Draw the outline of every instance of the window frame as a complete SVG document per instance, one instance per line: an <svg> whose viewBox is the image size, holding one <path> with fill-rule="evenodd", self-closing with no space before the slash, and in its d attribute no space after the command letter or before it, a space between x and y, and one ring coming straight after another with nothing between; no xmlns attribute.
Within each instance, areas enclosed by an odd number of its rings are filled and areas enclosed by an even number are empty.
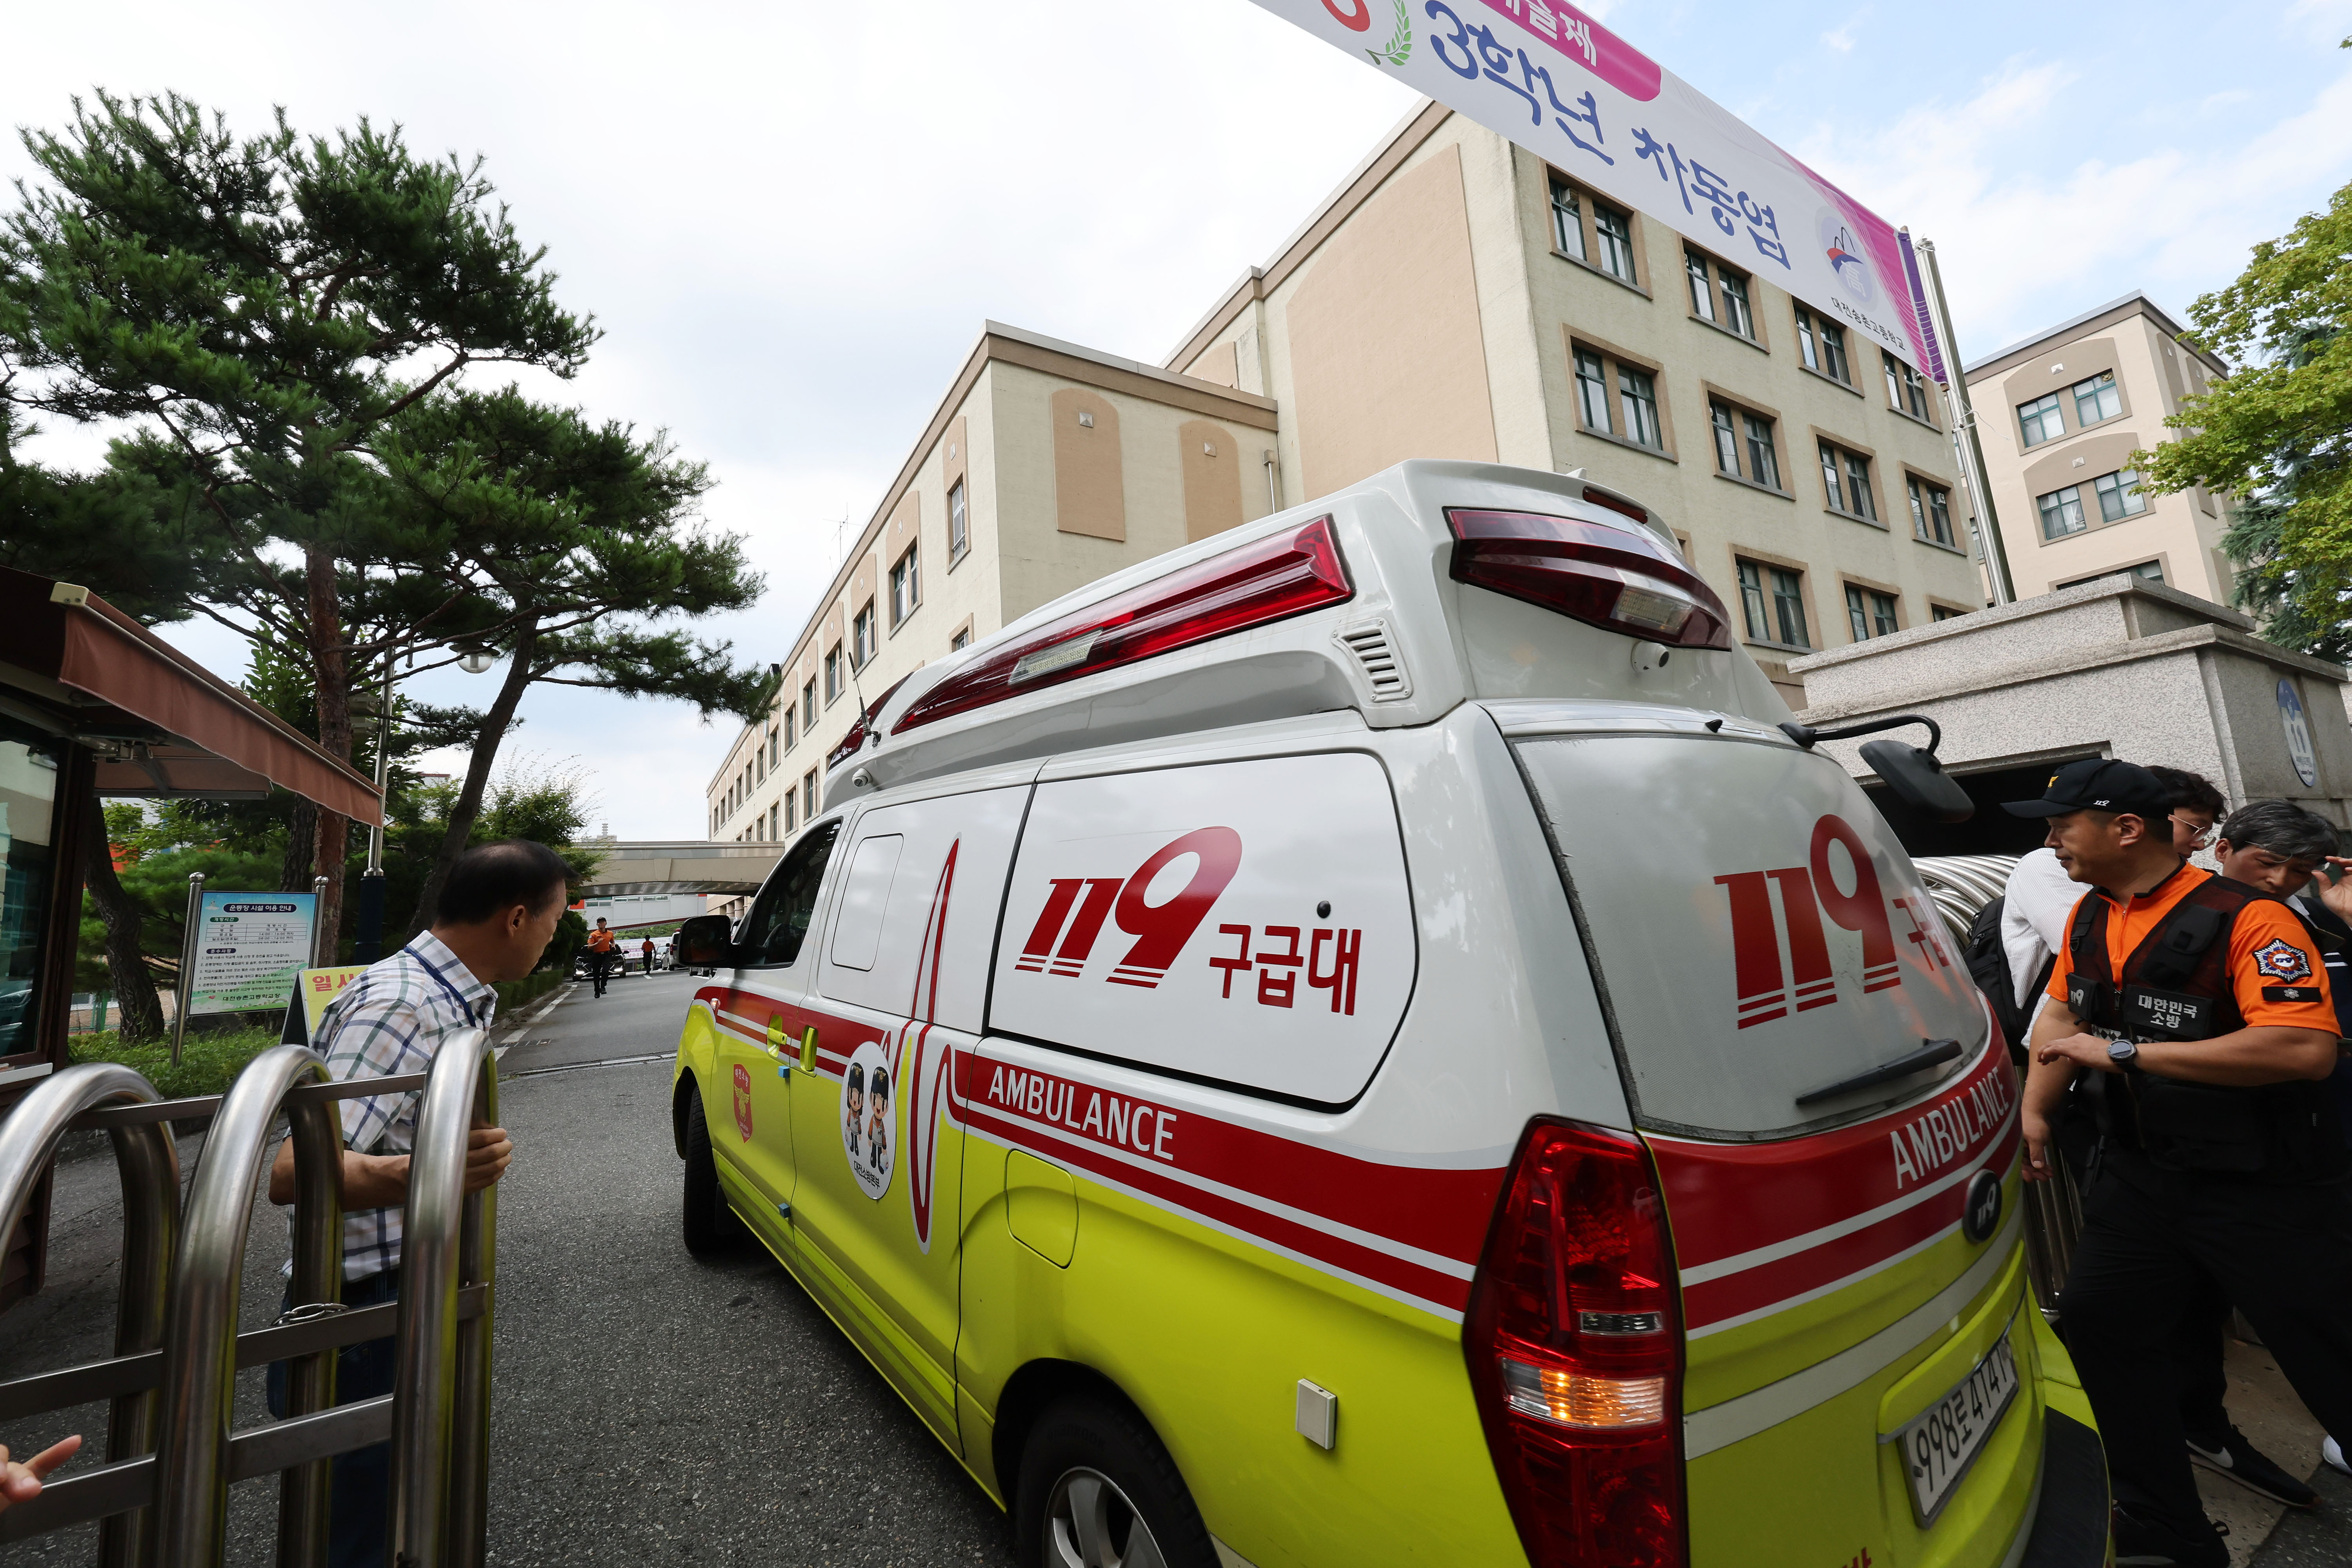
<svg viewBox="0 0 2352 1568"><path fill-rule="evenodd" d="M1880 528L1889 528L1876 501L1876 453L1814 426L1814 434L1824 486L1824 509L1833 515ZM1854 505L1848 493L1859 493L1860 505Z"/></svg>
<svg viewBox="0 0 2352 1568"><path fill-rule="evenodd" d="M1554 253L1590 267L1594 266L1586 232L1587 219L1583 204L1574 183L1553 171L1549 175L1553 247ZM1562 244L1562 236L1572 229L1575 238L1575 249ZM1567 199L1565 212L1562 204L1563 196ZM1572 221L1564 225L1563 217Z"/></svg>
<svg viewBox="0 0 2352 1568"><path fill-rule="evenodd" d="M806 920L793 936L790 954L781 958L773 957L774 943L761 941L761 957L739 963L737 968L793 968L818 926L817 915L822 907L833 855L841 840L842 819L816 824L787 851L756 896L741 925L739 954L747 955L761 936L760 922L787 893L788 882L812 860L816 861L813 885L801 884L808 895Z"/></svg>
<svg viewBox="0 0 2352 1568"><path fill-rule="evenodd" d="M1597 351L1576 345L1572 350L1571 373L1577 387L1577 409L1580 427L1590 433L1614 436L1612 401L1610 396L1607 358ZM1591 415L1596 400L1603 423L1597 426L1592 423ZM1594 374L1588 378L1586 362L1590 360Z"/></svg>
<svg viewBox="0 0 2352 1568"><path fill-rule="evenodd" d="M1735 578L1740 587L1743 623L1748 629L1747 641L1785 651L1809 653L1820 651L1810 640L1810 616L1806 601L1804 568L1787 566L1769 557L1734 553ZM1789 632L1792 613L1797 639L1769 634ZM1760 612L1765 620L1766 632L1759 634L1755 628Z"/></svg>
<svg viewBox="0 0 2352 1568"><path fill-rule="evenodd" d="M1778 443L1780 421L1777 413L1752 405L1712 383L1702 382L1701 388L1706 399L1709 436L1714 451L1717 476L1787 499L1794 499L1780 479ZM1727 468L1723 462L1727 439L1733 447L1734 465ZM1762 462L1759 461L1760 426Z"/></svg>
<svg viewBox="0 0 2352 1568"><path fill-rule="evenodd" d="M1664 453L1666 449L1655 374L1647 369L1622 361L1616 362L1619 400L1627 418L1624 439L1655 452Z"/></svg>
<svg viewBox="0 0 2352 1568"><path fill-rule="evenodd" d="M1575 432L1670 462L1678 463L1672 411L1664 366L1644 357L1627 353L1604 341L1575 335L1571 328L1562 327L1575 398ZM1646 399L1647 413L1655 419L1655 443L1640 439L1636 399ZM1591 423L1592 401L1597 394L1610 423L1603 428ZM1636 380L1647 392L1639 393L1629 391L1628 380ZM1586 373L1596 366L1600 374L1597 382Z"/></svg>
<svg viewBox="0 0 2352 1568"><path fill-rule="evenodd" d="M819 709L818 699L818 679L813 674L803 685L802 695L803 713L802 729L804 737L813 731Z"/></svg>
<svg viewBox="0 0 2352 1568"><path fill-rule="evenodd" d="M824 656L824 704L828 707L841 697L845 684L843 679L845 662L843 643L835 642Z"/></svg>
<svg viewBox="0 0 2352 1568"><path fill-rule="evenodd" d="M2076 537L2090 530L2088 518L2082 503L2080 484L2073 484L2036 496L2037 519L2044 545ZM2075 527L2053 533L2049 529L2053 512L2063 519L2069 503L2062 498L2070 496Z"/></svg>
<svg viewBox="0 0 2352 1568"><path fill-rule="evenodd" d="M911 542L889 570L889 589L893 632L904 625L922 605L919 574L919 539Z"/></svg>
<svg viewBox="0 0 2352 1568"><path fill-rule="evenodd" d="M2119 380L2114 369L2106 369L2077 381L2068 389L2074 407L2074 427L2079 430L2122 418L2125 413ZM2089 395L2095 407L2104 401L2113 401L2114 412L2099 413L2095 418L2084 418L2083 413L2086 388L2092 389Z"/></svg>
<svg viewBox="0 0 2352 1568"><path fill-rule="evenodd" d="M1591 264L1607 276L1636 288L1643 287L1640 275L1639 255L1634 235L1634 216L1630 211L1601 202L1597 197L1593 203L1592 230L1602 256ZM1624 268L1622 272L1612 262L1612 257L1621 252ZM1615 220L1618 226L1613 229L1604 224L1604 218Z"/></svg>
<svg viewBox="0 0 2352 1568"><path fill-rule="evenodd" d="M1843 324L1832 321L1802 304L1791 301L1801 367L1858 394L1861 390L1854 383Z"/></svg>
<svg viewBox="0 0 2352 1568"><path fill-rule="evenodd" d="M2153 508L2141 479L2135 469L2120 468L2094 477L2092 485L2098 502L2102 526L2109 526L2147 515ZM2109 516L2109 498L2115 497L2119 509ZM2137 499L2137 507L2129 507L2126 503Z"/></svg>
<svg viewBox="0 0 2352 1568"><path fill-rule="evenodd" d="M860 674L872 661L878 648L878 616L876 599L869 597L852 618L850 646L850 669Z"/></svg>
<svg viewBox="0 0 2352 1568"><path fill-rule="evenodd" d="M969 497L966 476L961 476L949 486L946 506L950 570L970 553Z"/></svg>
<svg viewBox="0 0 2352 1568"><path fill-rule="evenodd" d="M2067 433L2063 415L2062 401L2058 392L2051 392L2029 402L2014 405L2022 448L2029 450L2061 438ZM2028 424L2029 410L2033 417L2032 426ZM2037 429L2042 433L2037 435L2032 433Z"/></svg>

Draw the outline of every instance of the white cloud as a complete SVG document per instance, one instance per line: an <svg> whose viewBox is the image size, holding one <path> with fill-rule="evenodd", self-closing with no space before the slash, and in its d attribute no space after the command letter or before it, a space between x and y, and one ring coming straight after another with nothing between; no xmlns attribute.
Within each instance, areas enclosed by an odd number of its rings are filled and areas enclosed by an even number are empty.
<svg viewBox="0 0 2352 1568"><path fill-rule="evenodd" d="M2235 276L2254 242L2283 233L2324 192L2352 175L2352 68L2325 85L2307 106L2272 104L2268 120L2245 111L2204 121L2202 135L2171 137L2140 156L2114 162L2066 158L2074 75L2065 67L2014 58L1965 103L1925 103L1864 144L1819 133L1803 146L1806 161L1921 237L1936 240L1965 357L1972 361L2056 321L2139 288L2179 313L2194 296Z"/></svg>
<svg viewBox="0 0 2352 1568"><path fill-rule="evenodd" d="M1820 41L1827 47L1840 53L1852 53L1855 41L1853 27L1854 24L1850 21L1835 29L1820 35Z"/></svg>

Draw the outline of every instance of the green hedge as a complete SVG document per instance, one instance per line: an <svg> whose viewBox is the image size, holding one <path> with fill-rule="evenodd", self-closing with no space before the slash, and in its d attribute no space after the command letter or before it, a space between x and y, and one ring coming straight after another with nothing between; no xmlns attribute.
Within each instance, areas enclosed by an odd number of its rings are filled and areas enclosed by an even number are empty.
<svg viewBox="0 0 2352 1568"><path fill-rule="evenodd" d="M510 1022L520 1011L563 983L568 977L567 970L541 969L516 981L494 983L493 987L498 998L497 1018Z"/></svg>
<svg viewBox="0 0 2352 1568"><path fill-rule="evenodd" d="M124 1044L116 1030L71 1036L68 1051L72 1062L118 1062L131 1067L149 1079L164 1099L174 1099L220 1094L256 1055L278 1042L279 1029L269 1027L190 1033L184 1040L180 1064L171 1064L169 1042Z"/></svg>

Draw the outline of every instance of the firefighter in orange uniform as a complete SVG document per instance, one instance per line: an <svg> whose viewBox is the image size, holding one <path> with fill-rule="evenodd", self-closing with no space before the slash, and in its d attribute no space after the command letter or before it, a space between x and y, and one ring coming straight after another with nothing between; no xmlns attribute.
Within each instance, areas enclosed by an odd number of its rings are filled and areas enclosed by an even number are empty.
<svg viewBox="0 0 2352 1568"><path fill-rule="evenodd" d="M2052 1125L2074 1079L2084 1075L2103 1134L2084 1204L2084 1228L2061 1304L2068 1344L2098 1420L2116 1493L2115 1536L2118 1563L2224 1568L2228 1548L2202 1513L2181 1427L2169 1342L2200 1269L2221 1282L2323 1427L2346 1431L2352 1407L2352 1249L2340 1224L2347 1153L2327 1079L2337 1060L2336 1021L2320 958L2302 922L2278 900L2189 864L2172 846L2165 789L2147 769L2115 759L2090 759L2061 768L2040 800L2009 803L2012 814L2048 819L2048 842L2074 879L2087 884L2055 959L2048 1005L2033 1030L2023 1109L2029 1180L2048 1177Z"/></svg>

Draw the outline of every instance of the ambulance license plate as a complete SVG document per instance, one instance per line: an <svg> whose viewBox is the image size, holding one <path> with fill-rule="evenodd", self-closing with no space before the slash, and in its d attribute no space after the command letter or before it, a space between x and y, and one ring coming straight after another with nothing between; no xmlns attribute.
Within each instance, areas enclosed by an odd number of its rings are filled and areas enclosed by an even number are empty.
<svg viewBox="0 0 2352 1568"><path fill-rule="evenodd" d="M1969 1375L1946 1397L1898 1431L1895 1437L1907 1471L1916 1517L1922 1529L1932 1523L2015 1396L2021 1385L2008 1331Z"/></svg>

